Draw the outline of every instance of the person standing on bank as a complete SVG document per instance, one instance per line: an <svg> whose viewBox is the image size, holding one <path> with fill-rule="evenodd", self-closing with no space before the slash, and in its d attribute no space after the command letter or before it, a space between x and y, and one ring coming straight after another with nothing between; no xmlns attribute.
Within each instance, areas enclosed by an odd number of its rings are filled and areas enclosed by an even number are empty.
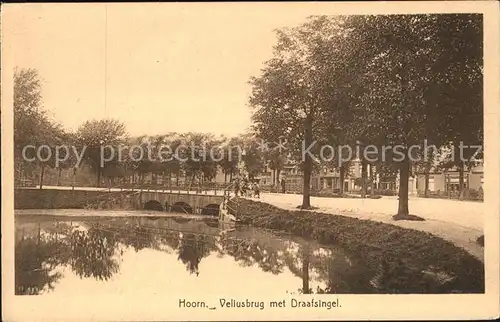
<svg viewBox="0 0 500 322"><path fill-rule="evenodd" d="M253 187L254 191L254 197L261 199L260 198L260 192L259 183L257 182L255 182Z"/></svg>
<svg viewBox="0 0 500 322"><path fill-rule="evenodd" d="M235 196L237 197L239 193L240 189L240 185L239 180L237 177L234 182L234 188Z"/></svg>

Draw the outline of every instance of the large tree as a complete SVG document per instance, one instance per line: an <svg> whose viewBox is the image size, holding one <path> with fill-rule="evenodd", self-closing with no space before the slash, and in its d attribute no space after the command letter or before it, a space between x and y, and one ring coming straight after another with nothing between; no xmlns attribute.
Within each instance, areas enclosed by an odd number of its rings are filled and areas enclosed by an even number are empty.
<svg viewBox="0 0 500 322"><path fill-rule="evenodd" d="M440 92L440 105L446 105L448 114L443 115L439 130L444 136L448 147L452 152L451 158L441 166L445 168L456 168L459 172L459 193L462 198L464 189L464 170L473 167L476 163L474 159L482 158L482 151L478 151L476 147L483 146L483 78L482 53L483 46L482 41L482 19L480 15L445 15L439 18L439 27L436 32L442 52L433 81L434 87L432 92Z"/></svg>
<svg viewBox="0 0 500 322"><path fill-rule="evenodd" d="M253 179L261 173L262 173L265 167L265 155L263 150L261 144L254 133L248 133L242 136L242 146L244 154L242 157L245 169L248 174L249 179Z"/></svg>
<svg viewBox="0 0 500 322"><path fill-rule="evenodd" d="M240 137L229 137L231 138L224 137L221 141L221 149L223 154L221 159L219 162L220 167L224 173L225 177L225 182L227 182L228 178L231 183L234 173L237 173L238 164L241 158L244 148L244 140Z"/></svg>
<svg viewBox="0 0 500 322"><path fill-rule="evenodd" d="M194 133L190 132L183 135L182 140L184 147L183 151L179 150L181 165L187 177L190 177L190 188L194 183L197 178L200 188L203 184L203 182L211 181L215 176L217 171L217 163L214 157L217 157L218 147L219 143L213 135L202 133Z"/></svg>
<svg viewBox="0 0 500 322"><path fill-rule="evenodd" d="M311 18L305 23L297 27L278 31L278 39L272 59L268 61L260 77L252 78L253 92L249 102L255 109L253 119L256 129L260 136L269 141L275 142L284 137L288 143L292 154L297 158L296 152L300 151L298 158L304 173L302 208L310 208L310 180L314 162L322 161L318 158L314 158L314 153L321 152L321 147L316 142L332 142L332 138L337 137L336 143L348 142L350 137L346 135L338 136L331 132L341 127L347 127L351 120L348 115L360 90L356 80L370 61L368 58L375 56L377 51L370 45L370 39L361 34L352 38L352 27L358 18L340 17L330 18L321 16Z"/></svg>
<svg viewBox="0 0 500 322"><path fill-rule="evenodd" d="M111 119L104 119L102 120L95 120L87 121L78 128L76 135L76 140L80 148L81 149L85 149L84 158L91 168L95 171L97 178L97 186L100 186L103 168L114 165L122 161L118 159L119 155L119 145L126 142L127 136L126 130L124 124L117 120ZM111 158L110 153L114 153L114 158L107 162L101 165L101 160L107 160ZM113 148L107 148L107 146L111 147Z"/></svg>
<svg viewBox="0 0 500 322"><path fill-rule="evenodd" d="M260 77L252 79L253 91L250 102L255 109L253 117L255 128L261 137L276 142L283 135L295 150L301 145L307 149L317 140L325 142L358 142L362 147L375 146L379 151L384 146L398 147L398 152L390 155L391 159L377 160L378 165L382 162L398 165L400 176L398 218L408 218L408 182L412 156L418 155L412 147L423 148L424 142L440 146L451 141L477 142L482 140L481 119L482 57L481 16L463 15L389 15L383 16L315 17L299 27L279 31L273 58L267 62ZM309 207L309 184L315 158L310 154L302 154L304 177L303 209ZM343 129L344 135L334 135L337 128ZM359 158L367 165L364 151ZM467 116L475 119L465 126Z"/></svg>
<svg viewBox="0 0 500 322"><path fill-rule="evenodd" d="M291 151L296 152L295 159L302 164L303 174L303 199L301 208L310 208L310 181L313 168L313 159L310 153L300 153L313 145L317 135L314 129L318 126L325 106L322 105L319 97L318 86L318 61L313 57L317 43L321 44L332 27L322 19L314 19L296 28L278 30L277 35L277 41L272 59L266 62L266 66L260 76L251 79L253 90L250 103L255 109L253 116L254 125L258 135L273 145L285 139Z"/></svg>
<svg viewBox="0 0 500 322"><path fill-rule="evenodd" d="M410 147L424 148L424 139L429 144L441 145L458 135L456 121L469 117L478 118L478 110L483 108L479 99L482 87L477 85L482 75L481 17L477 15L417 15L371 16L365 17L363 21L356 22L353 35L363 36L370 35L372 40L372 46L378 49L379 53L371 59L369 67L360 80L367 89L354 112L357 124L363 124L358 135L368 138L369 143L379 146L400 146L398 157L391 160L398 164L400 176L399 203L396 219L408 219L408 181L410 173L412 155L416 150ZM475 121L465 133L477 133L480 122Z"/></svg>
<svg viewBox="0 0 500 322"><path fill-rule="evenodd" d="M171 187L172 179L172 174L175 174L177 186L179 183L180 172L182 171L181 162L176 156L176 151L178 151L182 143L180 135L177 133L169 133L165 135L164 134L162 143L166 148L159 151L161 155L161 168L164 174L167 173L168 188Z"/></svg>
<svg viewBox="0 0 500 322"><path fill-rule="evenodd" d="M287 159L284 151L280 151L277 147L271 147L264 150L264 158L267 165L269 169L273 171L273 177L272 175L273 180L272 184L277 186L279 184L278 179L279 181L280 174L284 167L286 163Z"/></svg>
<svg viewBox="0 0 500 322"><path fill-rule="evenodd" d="M60 144L64 138L64 132L61 126L51 119L43 107L42 94L42 81L36 69L18 69L16 68L14 72L14 144L15 170L15 176L16 182L25 177L25 174L31 175L36 168L39 168L40 188L42 188L44 174L46 166L55 167L55 161L54 154L56 145ZM35 150L42 146L46 146L46 148L40 149L38 155ZM25 154L23 157L23 150Z"/></svg>

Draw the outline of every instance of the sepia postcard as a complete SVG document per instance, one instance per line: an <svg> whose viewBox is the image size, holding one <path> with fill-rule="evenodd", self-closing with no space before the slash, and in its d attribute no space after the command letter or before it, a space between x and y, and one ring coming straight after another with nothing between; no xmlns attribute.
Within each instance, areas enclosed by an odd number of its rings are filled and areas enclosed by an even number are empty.
<svg viewBox="0 0 500 322"><path fill-rule="evenodd" d="M495 319L499 317L500 138L499 5L494 1L409 1L401 2L121 3L1 4L2 318L6 321L363 320Z"/></svg>

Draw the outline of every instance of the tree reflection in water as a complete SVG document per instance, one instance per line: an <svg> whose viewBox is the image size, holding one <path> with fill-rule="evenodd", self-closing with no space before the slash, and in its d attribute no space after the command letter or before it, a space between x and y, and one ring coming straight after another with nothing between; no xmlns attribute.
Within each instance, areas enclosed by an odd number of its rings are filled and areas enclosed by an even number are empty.
<svg viewBox="0 0 500 322"><path fill-rule="evenodd" d="M288 269L296 276L302 278L302 288L298 289L299 293L304 294L309 294L313 293L310 287L310 274L311 248L309 243L301 243L301 244L289 241L285 242L286 247L283 253L284 261Z"/></svg>
<svg viewBox="0 0 500 322"><path fill-rule="evenodd" d="M172 250L177 251L178 259L186 266L186 270L191 274L199 275L199 265L202 259L210 254L216 249L214 237L195 233L183 233L166 229L158 229L147 224L145 225L140 223L132 228L126 225L114 224L113 230L121 243L132 248L137 252L146 248L151 248L160 251L165 251L161 244L169 246ZM182 218L184 223L189 222L190 220Z"/></svg>
<svg viewBox="0 0 500 322"><path fill-rule="evenodd" d="M115 252L117 245L114 234L106 231L95 228L92 228L87 231L81 231L77 230L73 232L70 239L71 243L71 254L69 263L76 274L81 277L94 277L101 280L108 280L113 274L118 272L119 266L115 258Z"/></svg>
<svg viewBox="0 0 500 322"><path fill-rule="evenodd" d="M15 250L15 291L17 295L32 294L38 294L45 290L52 290L55 284L62 276L60 272L53 272L56 267L69 266L79 277L93 277L100 280L108 280L113 274L118 272L119 266L115 256L117 244L113 233L94 228L85 231L79 230L66 223L55 223L48 227L43 234L39 222L38 227L38 236L25 238L24 234L16 243Z"/></svg>
<svg viewBox="0 0 500 322"><path fill-rule="evenodd" d="M223 238L220 242L223 253L232 256L236 261L241 263L244 266L252 266L256 264L265 272L270 272L273 274L281 274L285 265L283 258L279 254L279 250L259 242L253 239L249 240L244 239L240 240L235 239Z"/></svg>
<svg viewBox="0 0 500 322"><path fill-rule="evenodd" d="M303 241L300 242L286 241L286 249L284 253L285 261L288 268L293 274L302 279L302 287L298 289L299 293L304 294L310 294L315 293L319 294L346 293L357 294L373 292L370 282L370 276L364 266L355 259L349 257L339 249L333 248L321 247L316 244ZM316 289L310 286L311 282L317 283Z"/></svg>
<svg viewBox="0 0 500 322"><path fill-rule="evenodd" d="M125 244L129 246L133 247L136 252L146 248L151 248L154 243L154 235L147 229L143 227L139 226L135 226L131 231L126 231L126 233L122 232L120 240Z"/></svg>
<svg viewBox="0 0 500 322"><path fill-rule="evenodd" d="M326 281L326 285L323 289L318 286L316 293L321 294L329 293L330 294L334 293L341 294L354 294L373 293L373 287L370 282L372 275L364 266L355 259L343 258L339 256L331 256L322 259L322 261L317 264L321 279Z"/></svg>
<svg viewBox="0 0 500 322"><path fill-rule="evenodd" d="M181 234L180 239L178 251L178 259L182 261L186 266L187 271L191 274L196 273L197 277L199 274L199 264L201 261L201 259L209 255L215 248L214 239L209 236L190 234Z"/></svg>
<svg viewBox="0 0 500 322"><path fill-rule="evenodd" d="M119 249L123 246L131 247L137 252L147 248L168 252L174 251L189 273L199 275L200 271L199 265L202 259L211 255L232 257L243 266L258 266L265 272L280 274L286 269L303 281L298 293L366 293L370 288L369 277L361 266L338 249L321 247L317 244L289 237L282 239L268 232L254 231L250 233L237 231L229 236L225 234L218 236L208 234L213 233L214 227L207 226L210 231L204 233L198 232L182 232L166 228L137 224L133 225L127 220L115 220L104 225L98 224L86 230L77 229L73 226L61 223L52 224L43 236L39 233L37 238L24 238L16 243L16 294L37 294L46 289L52 289L61 275L52 272L57 265L68 266L79 276L87 278L92 277L99 280L107 280L119 271ZM311 283L317 284L316 289L311 288Z"/></svg>
<svg viewBox="0 0 500 322"><path fill-rule="evenodd" d="M41 235L40 225L38 225L38 237L23 238L24 236L16 242L15 249L15 295L35 295L39 294L46 289L50 290L54 288L54 284L61 278L61 274L57 272L51 272L54 268L54 258L59 247L56 246L57 241L47 239L46 237Z"/></svg>

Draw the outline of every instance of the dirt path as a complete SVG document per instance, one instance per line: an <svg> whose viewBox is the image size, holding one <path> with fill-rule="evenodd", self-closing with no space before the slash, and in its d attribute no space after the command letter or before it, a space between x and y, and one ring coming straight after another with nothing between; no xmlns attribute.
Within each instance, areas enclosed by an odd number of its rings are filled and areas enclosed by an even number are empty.
<svg viewBox="0 0 500 322"><path fill-rule="evenodd" d="M311 204L320 208L314 211L347 216L362 219L372 220L395 225L406 228L427 232L445 239L466 250L480 260L484 261L484 249L476 243L476 239L483 234L482 215L482 203L432 199L414 198L410 199L410 213L425 217L426 221L394 221L391 216L395 214L397 207L397 198L389 197L378 199L320 198L316 197L311 197ZM297 205L301 204L302 195L284 194L263 194L260 200L286 210L296 210Z"/></svg>

